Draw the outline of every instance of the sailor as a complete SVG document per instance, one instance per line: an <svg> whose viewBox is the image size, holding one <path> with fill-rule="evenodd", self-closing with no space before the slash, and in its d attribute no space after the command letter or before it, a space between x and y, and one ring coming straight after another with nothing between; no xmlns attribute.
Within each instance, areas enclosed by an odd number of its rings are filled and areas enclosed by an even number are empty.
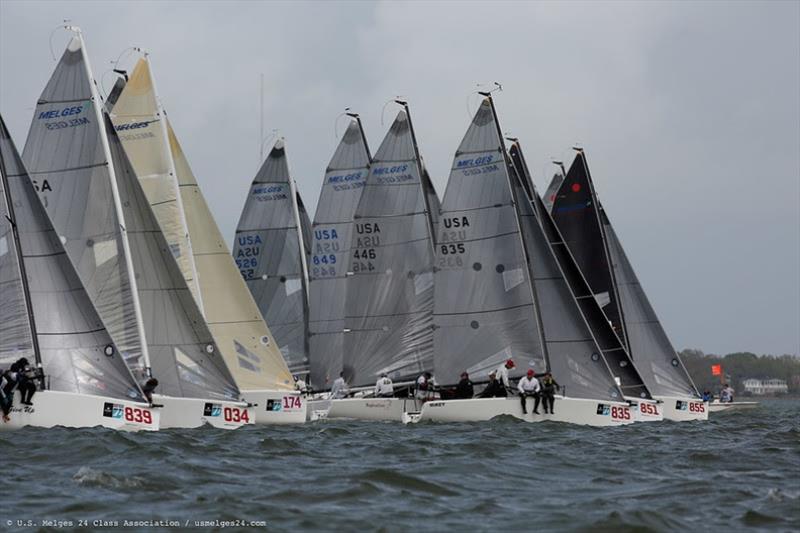
<svg viewBox="0 0 800 533"><path fill-rule="evenodd" d="M703 392L702 396L702 400L705 402L710 402L713 400L713 396L710 391L707 389Z"/></svg>
<svg viewBox="0 0 800 533"><path fill-rule="evenodd" d="M496 377L499 381L502 386L505 387L506 391L510 390L509 377L508 372L515 367L514 359L509 359L499 366L496 372Z"/></svg>
<svg viewBox="0 0 800 533"><path fill-rule="evenodd" d="M527 414L526 402L528 397L534 397L534 404L533 413L539 414L538 409L540 401L540 392L541 388L539 382L535 376L533 369L529 369L525 377L521 378L518 383L518 392L521 401L522 413Z"/></svg>
<svg viewBox="0 0 800 533"><path fill-rule="evenodd" d="M32 405L31 400L36 391L35 378L35 372L30 366L27 358L23 357L12 364L7 372L7 384L4 391L10 404L13 404L13 392L16 388L20 391L21 403L25 405Z"/></svg>
<svg viewBox="0 0 800 533"><path fill-rule="evenodd" d="M346 397L348 392L347 385L344 378L344 371L342 371L337 379L333 383L331 388L330 397L332 399L341 399Z"/></svg>
<svg viewBox="0 0 800 533"><path fill-rule="evenodd" d="M152 395L159 383L157 379L153 377L149 377L142 386L142 390L145 396L149 403L153 403Z"/></svg>
<svg viewBox="0 0 800 533"><path fill-rule="evenodd" d="M299 375L295 375L294 378L295 386L298 391L302 393L306 393L307 391L307 385L305 381Z"/></svg>
<svg viewBox="0 0 800 533"><path fill-rule="evenodd" d="M545 414L547 414L549 409L549 414L554 414L554 408L555 392L560 388L559 384L555 381L550 372L547 372L541 381L542 395L542 401Z"/></svg>
<svg viewBox="0 0 800 533"><path fill-rule="evenodd" d="M436 384L431 373L426 371L417 379L416 386L416 398L423 401L423 402L433 398L435 388Z"/></svg>
<svg viewBox="0 0 800 533"><path fill-rule="evenodd" d="M491 371L489 374L489 381L486 387L479 395L480 399L481 398L507 397L507 393L506 389L496 377L496 371Z"/></svg>
<svg viewBox="0 0 800 533"><path fill-rule="evenodd" d="M394 394L393 384L391 379L388 377L387 373L383 372L377 381L375 387L374 395L377 397L392 397Z"/></svg>
<svg viewBox="0 0 800 533"><path fill-rule="evenodd" d="M9 371L3 371L0 375L0 409L2 409L2 416L3 422L9 422L10 420L9 414L11 409L11 398L8 397L5 392L6 388L9 384L9 379L5 376Z"/></svg>
<svg viewBox="0 0 800 533"><path fill-rule="evenodd" d="M461 373L460 378L461 378L455 390L454 399L469 399L473 398L474 394L474 388L473 384L469 378L469 374L465 371Z"/></svg>
<svg viewBox="0 0 800 533"><path fill-rule="evenodd" d="M725 403L732 403L734 400L734 389L728 384L724 384L720 396L720 402Z"/></svg>

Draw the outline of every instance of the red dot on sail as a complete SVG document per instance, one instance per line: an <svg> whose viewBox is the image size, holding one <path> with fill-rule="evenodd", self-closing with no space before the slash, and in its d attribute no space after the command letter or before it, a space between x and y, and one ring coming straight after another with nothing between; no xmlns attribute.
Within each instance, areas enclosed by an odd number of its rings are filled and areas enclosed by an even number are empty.
<svg viewBox="0 0 800 533"><path fill-rule="evenodd" d="M582 189L581 188L580 184L576 183L575 183L573 184L572 184L571 188L573 192L578 192Z"/></svg>

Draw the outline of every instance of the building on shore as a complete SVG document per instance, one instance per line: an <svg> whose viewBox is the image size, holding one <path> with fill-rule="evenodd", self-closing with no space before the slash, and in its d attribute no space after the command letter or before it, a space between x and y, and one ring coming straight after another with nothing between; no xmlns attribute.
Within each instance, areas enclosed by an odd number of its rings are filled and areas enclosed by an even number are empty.
<svg viewBox="0 0 800 533"><path fill-rule="evenodd" d="M788 388L786 380L776 379L763 379L749 378L743 380L742 384L745 394L749 394L761 396L767 396L784 394L788 394Z"/></svg>

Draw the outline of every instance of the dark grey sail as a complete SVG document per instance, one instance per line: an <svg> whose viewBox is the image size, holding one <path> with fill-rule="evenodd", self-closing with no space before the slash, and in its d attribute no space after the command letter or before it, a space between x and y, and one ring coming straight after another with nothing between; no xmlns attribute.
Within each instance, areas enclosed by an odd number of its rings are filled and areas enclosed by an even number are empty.
<svg viewBox="0 0 800 533"><path fill-rule="evenodd" d="M346 307L343 367L349 383L356 386L372 385L383 372L396 381L416 378L421 372L433 369L433 230L428 192L423 182L420 161L408 108L400 111L373 158L364 189L354 216L346 293Z"/></svg>
<svg viewBox="0 0 800 533"><path fill-rule="evenodd" d="M525 205L520 208L524 231L532 260L533 278L551 364L555 374L569 373L568 394L593 397L604 390L611 399L621 400L616 388L603 389L602 385L610 373L618 382L619 388L625 396L649 398L650 394L635 366L599 306L544 205L534 186L519 143L514 142L508 151L515 170L523 180L531 184L533 197L526 197ZM596 380L590 388L584 385L592 379Z"/></svg>
<svg viewBox="0 0 800 533"><path fill-rule="evenodd" d="M624 327L623 312L620 305L604 235L597 208L597 201L583 151L579 150L561 186L555 196L552 208L552 216L580 269L616 333L627 348L627 341Z"/></svg>
<svg viewBox="0 0 800 533"><path fill-rule="evenodd" d="M624 311L625 328L631 352L637 367L651 392L657 396L700 397L697 389L683 363L671 343L646 295L614 229L601 206L601 216L608 241L611 260L615 273L621 305Z"/></svg>
<svg viewBox="0 0 800 533"><path fill-rule="evenodd" d="M291 372L295 374L308 372L307 313L308 309L305 264L306 254L302 216L294 207L302 205L291 184L284 140L278 140L254 178L236 232L233 254L238 267Z"/></svg>
<svg viewBox="0 0 800 533"><path fill-rule="evenodd" d="M508 358L513 358L517 366L511 376L523 376L529 367L542 372L547 366L535 309L526 252L517 215L505 153L490 99L486 97L479 107L455 155L442 205L436 249L434 335L436 377L441 384L457 384L461 372L468 371L474 382L486 381L488 371L495 369Z"/></svg>
<svg viewBox="0 0 800 533"><path fill-rule="evenodd" d="M310 348L309 361L311 385L317 390L328 389L341 372L344 341L345 291L354 214L363 190L370 162L370 152L359 120L353 116L326 170L312 228L311 251L309 265L310 295L309 342Z"/></svg>
<svg viewBox="0 0 800 533"><path fill-rule="evenodd" d="M23 291L22 283L18 283L20 293L26 292L32 317L27 321L28 313L23 309L19 317L27 323L25 329L31 337L28 343L36 346L35 354L29 354L43 368L48 390L103 396L145 402L143 394L122 357L117 351L79 279L23 165L4 122L0 116L0 215L0 228L16 226L17 246L11 246L22 257L17 265L0 261L0 279L8 279L10 269L23 274L21 281L27 282L27 291ZM5 331L0 344L0 354L6 355L5 346L12 338L5 338ZM4 298L1 308L5 309L7 302Z"/></svg>
<svg viewBox="0 0 800 533"><path fill-rule="evenodd" d="M55 229L64 240L66 251L115 344L130 351L129 366L140 377L149 360L153 374L160 382L158 392L169 396L204 398L239 398L238 390L214 345L211 336L161 231L101 102L94 91L81 37L74 37L65 51L38 103L24 153L31 175L39 180L39 192ZM135 279L130 279L128 261L132 263Z"/></svg>

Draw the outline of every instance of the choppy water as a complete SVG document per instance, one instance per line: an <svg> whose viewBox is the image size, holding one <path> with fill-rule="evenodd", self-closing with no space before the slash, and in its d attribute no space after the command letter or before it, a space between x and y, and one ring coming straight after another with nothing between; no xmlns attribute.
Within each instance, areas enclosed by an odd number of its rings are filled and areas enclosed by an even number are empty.
<svg viewBox="0 0 800 533"><path fill-rule="evenodd" d="M529 424L506 418L483 424L423 424L404 427L400 424L326 420L300 427L254 427L231 432L209 429L164 431L153 434L126 434L106 430L36 429L0 433L5 483L0 505L0 530L10 521L30 520L33 525L22 530L39 530L43 520L81 522L162 519L194 526L196 520L251 520L267 522L264 530L347 530L422 531L452 529L663 531L729 529L800 530L800 400L772 401L753 411L712 415L710 422L642 424L610 429L584 428L553 423Z"/></svg>

